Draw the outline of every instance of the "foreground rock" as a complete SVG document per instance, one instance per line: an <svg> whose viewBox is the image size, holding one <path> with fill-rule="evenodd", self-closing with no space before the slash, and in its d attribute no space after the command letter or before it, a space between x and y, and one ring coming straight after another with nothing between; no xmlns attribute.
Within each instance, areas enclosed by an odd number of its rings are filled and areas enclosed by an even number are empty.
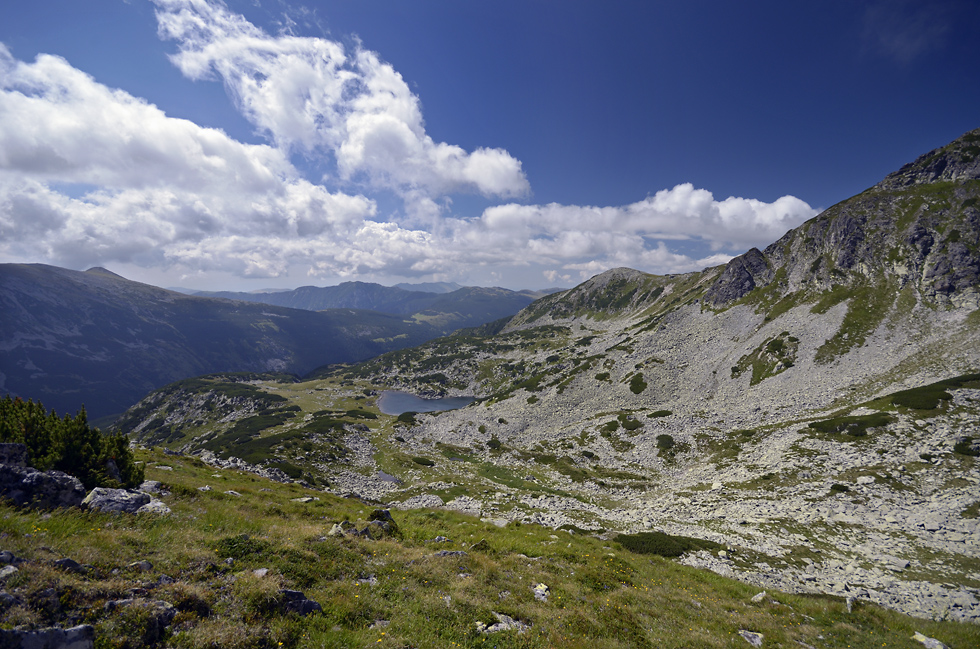
<svg viewBox="0 0 980 649"><path fill-rule="evenodd" d="M78 479L60 471L50 471L42 472L32 467L27 466L27 449L24 444L0 444L0 496L9 500L16 505L45 509L79 506L85 496L85 488Z"/></svg>
<svg viewBox="0 0 980 649"><path fill-rule="evenodd" d="M129 513L135 514L143 507L150 504L151 498L148 494L137 491L96 487L82 500L81 505L95 511Z"/></svg>
<svg viewBox="0 0 980 649"><path fill-rule="evenodd" d="M15 649L94 649L95 636L94 627L87 625L82 625L66 629L56 628L41 629L33 631L11 630L0 630L0 647Z"/></svg>

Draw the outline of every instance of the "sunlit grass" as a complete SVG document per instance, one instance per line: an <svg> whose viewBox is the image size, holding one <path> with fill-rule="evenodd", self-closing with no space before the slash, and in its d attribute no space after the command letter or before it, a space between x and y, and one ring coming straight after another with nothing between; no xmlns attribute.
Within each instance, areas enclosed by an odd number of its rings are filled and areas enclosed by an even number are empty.
<svg viewBox="0 0 980 649"><path fill-rule="evenodd" d="M916 630L958 648L980 644L978 626L918 620L860 602L849 615L842 599L774 594L760 604L749 601L759 589L653 555L633 554L609 540L514 522L503 528L448 510L394 511L400 534L379 540L327 536L334 523L348 519L363 527L374 506L230 471L220 473L188 457L168 457L143 452L149 478L163 481L174 493L165 499L174 514L161 518L62 511L49 514L5 508L0 511L3 547L30 561L6 579L6 590L21 600L0 617L3 627L94 623L102 646L242 647L580 647L589 649L631 647L746 647L740 628L764 633L766 646L906 646ZM144 613L135 609L123 615L106 612L105 602L133 597L170 602L179 610L165 640L150 642ZM280 612L281 588L297 589L321 604L324 612L304 618ZM496 623L498 613L530 625L526 632L479 633L477 623ZM54 568L52 561L65 557L93 566L93 572L75 574ZM532 588L542 582L549 588L547 601L537 599ZM129 565L142 559L154 564L148 573ZM57 594L58 607L43 605L50 592ZM300 504L292 499L312 494L319 500ZM162 472L151 465L165 462L175 470ZM440 549L466 554L437 556ZM156 585L162 574L175 581ZM196 490L209 483L213 491Z"/></svg>

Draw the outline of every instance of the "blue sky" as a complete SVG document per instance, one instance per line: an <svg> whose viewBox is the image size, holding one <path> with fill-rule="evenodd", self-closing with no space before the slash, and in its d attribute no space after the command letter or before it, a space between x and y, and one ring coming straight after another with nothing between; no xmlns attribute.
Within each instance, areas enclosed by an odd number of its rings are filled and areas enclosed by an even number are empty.
<svg viewBox="0 0 980 649"><path fill-rule="evenodd" d="M352 279L385 283L434 280L524 288L571 286L607 268L626 265L656 274L697 270L772 241L821 210L870 186L916 156L980 125L980 6L968 1L687 2L535 0L485 2L380 0L305 2L290 0L40 0L3 7L0 31L0 261L49 263L79 269L99 265L152 284L210 289L328 285Z"/></svg>

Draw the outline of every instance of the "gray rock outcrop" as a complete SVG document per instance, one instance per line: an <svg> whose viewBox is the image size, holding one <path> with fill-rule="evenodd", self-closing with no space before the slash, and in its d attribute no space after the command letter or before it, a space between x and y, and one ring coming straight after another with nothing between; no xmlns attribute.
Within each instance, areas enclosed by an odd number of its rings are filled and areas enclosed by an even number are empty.
<svg viewBox="0 0 980 649"><path fill-rule="evenodd" d="M26 506L41 509L78 506L85 496L84 486L78 479L60 471L40 471L27 465L27 449L24 444L0 444L0 496L19 506Z"/></svg>
<svg viewBox="0 0 980 649"><path fill-rule="evenodd" d="M82 500L81 505L92 510L105 512L136 513L143 507L151 502L151 498L148 494L137 491L96 487Z"/></svg>
<svg viewBox="0 0 980 649"><path fill-rule="evenodd" d="M56 628L47 628L30 631L18 630L0 630L0 647L12 649L93 649L95 638L94 627L86 624L66 629Z"/></svg>

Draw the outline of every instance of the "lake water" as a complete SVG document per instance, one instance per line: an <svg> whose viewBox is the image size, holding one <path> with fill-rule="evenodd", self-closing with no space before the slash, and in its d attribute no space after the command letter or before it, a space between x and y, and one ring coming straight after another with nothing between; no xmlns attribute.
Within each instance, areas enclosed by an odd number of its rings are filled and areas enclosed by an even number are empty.
<svg viewBox="0 0 980 649"><path fill-rule="evenodd" d="M431 399L422 398L411 394L397 391L383 391L380 396L377 403L382 413L390 415L399 415L406 412L429 412L459 409L475 401L475 397L450 397Z"/></svg>

